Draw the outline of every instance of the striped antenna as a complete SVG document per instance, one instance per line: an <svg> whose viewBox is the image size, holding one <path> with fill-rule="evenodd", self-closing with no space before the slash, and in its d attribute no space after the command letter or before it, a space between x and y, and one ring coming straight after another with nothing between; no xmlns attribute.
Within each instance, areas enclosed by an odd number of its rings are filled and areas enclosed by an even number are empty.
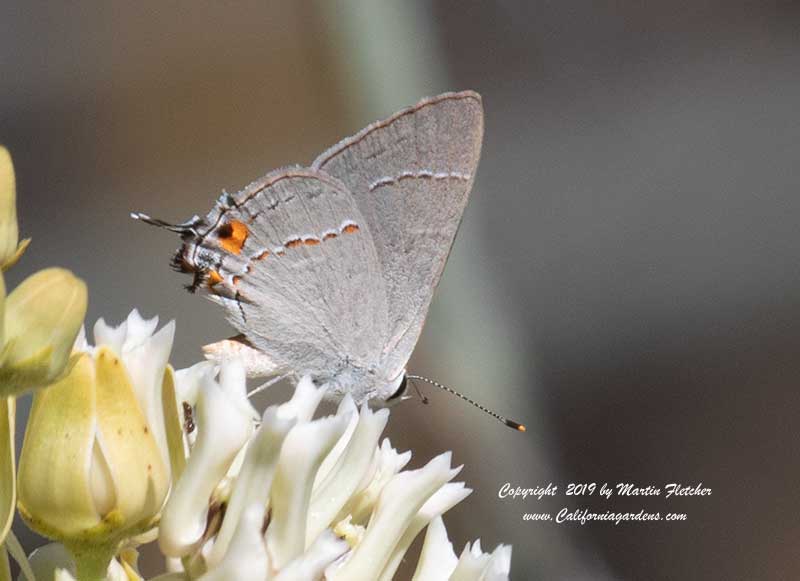
<svg viewBox="0 0 800 581"><path fill-rule="evenodd" d="M150 216L140 212L130 212L130 217L148 224L182 234L189 232L197 235L196 226L199 221L199 217L195 216L187 222L180 224L173 224Z"/></svg>
<svg viewBox="0 0 800 581"><path fill-rule="evenodd" d="M508 419L478 403L466 396L458 392L451 388L431 379L422 376L406 374L406 377L411 380L420 380L432 385L452 395L456 396L505 424L507 426L515 430L522 432L526 432L526 427L518 422Z"/></svg>

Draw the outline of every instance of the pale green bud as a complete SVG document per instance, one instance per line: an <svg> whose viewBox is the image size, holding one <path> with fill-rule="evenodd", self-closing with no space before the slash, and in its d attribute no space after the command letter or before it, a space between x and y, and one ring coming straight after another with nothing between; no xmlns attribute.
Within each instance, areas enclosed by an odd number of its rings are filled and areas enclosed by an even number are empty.
<svg viewBox="0 0 800 581"><path fill-rule="evenodd" d="M11 157L6 148L0 146L0 267L5 270L14 264L23 253L30 240L26 239L19 243L18 236L18 226L16 206L16 189L15 176Z"/></svg>
<svg viewBox="0 0 800 581"><path fill-rule="evenodd" d="M27 390L48 385L63 376L69 362L72 348L85 316L87 305L87 289L85 283L67 270L59 268L49 268L38 272L24 280L4 301L3 347L0 356L0 397L17 395Z"/></svg>
<svg viewBox="0 0 800 581"><path fill-rule="evenodd" d="M140 533L153 526L170 486L169 470L154 433L140 405L125 364L110 348L102 346L95 349L93 355L81 353L69 375L49 388L35 393L19 464L18 489L18 510L31 528L47 537L61 541L74 552L89 551L92 546L107 546Z"/></svg>

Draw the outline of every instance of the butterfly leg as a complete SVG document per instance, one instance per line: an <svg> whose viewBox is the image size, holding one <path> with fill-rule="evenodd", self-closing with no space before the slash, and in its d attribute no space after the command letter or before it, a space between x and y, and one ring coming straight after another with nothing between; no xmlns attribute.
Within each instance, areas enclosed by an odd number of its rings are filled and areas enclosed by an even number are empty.
<svg viewBox="0 0 800 581"><path fill-rule="evenodd" d="M250 391L247 394L249 398L267 389L273 385L278 383L283 380L296 375L292 370L290 372L274 377Z"/></svg>

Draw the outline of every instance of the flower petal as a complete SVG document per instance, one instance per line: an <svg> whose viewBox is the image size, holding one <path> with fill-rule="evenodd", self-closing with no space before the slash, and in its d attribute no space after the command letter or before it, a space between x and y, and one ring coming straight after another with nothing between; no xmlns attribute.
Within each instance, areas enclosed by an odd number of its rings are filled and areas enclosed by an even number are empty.
<svg viewBox="0 0 800 581"><path fill-rule="evenodd" d="M267 580L269 572L269 560L263 536L261 532L264 519L264 508L259 505L254 505L247 508L238 521L236 530L224 559L219 565L200 577L198 581L226 581L232 579Z"/></svg>
<svg viewBox="0 0 800 581"><path fill-rule="evenodd" d="M18 507L21 514L32 529L52 538L78 534L100 524L101 517L96 510L88 477L95 438L95 398L94 365L91 355L82 354L67 377L48 388L35 392L26 429L18 470Z"/></svg>
<svg viewBox="0 0 800 581"><path fill-rule="evenodd" d="M128 352L132 351L148 343L155 332L158 325L159 317L155 316L150 319L143 318L137 309L133 309L129 314L125 322L125 327L126 331L121 351L119 354L121 356Z"/></svg>
<svg viewBox="0 0 800 581"><path fill-rule="evenodd" d="M209 567L212 567L223 559L245 508L249 506L259 506L266 509L272 484L284 438L295 424L295 420L279 418L276 407L270 407L264 413L261 426L252 439L250 443L227 505L223 522L208 558Z"/></svg>
<svg viewBox="0 0 800 581"><path fill-rule="evenodd" d="M275 578L275 581L304 581L321 579L326 568L337 559L346 553L349 548L348 543L338 538L331 531L327 530L320 535L304 554L286 565Z"/></svg>
<svg viewBox="0 0 800 581"><path fill-rule="evenodd" d="M398 453L391 445L390 440L387 438L382 441L380 448L376 451L367 486L348 501L335 520L340 520L350 515L354 523L366 525L381 493L389 481L405 467L411 458L411 452Z"/></svg>
<svg viewBox="0 0 800 581"><path fill-rule="evenodd" d="M388 562L393 551L416 514L434 493L457 474L458 469L451 469L451 453L447 452L434 458L424 467L414 471L402 472L393 477L383 490L362 541L352 552L341 568L336 571L333 578L337 581L345 581L367 579L377 579Z"/></svg>
<svg viewBox="0 0 800 581"><path fill-rule="evenodd" d="M280 568L303 553L306 547L306 520L315 475L324 458L330 451L347 426L348 417L340 416L332 416L296 425L285 438L270 495L271 511L271 523L267 532L267 544L275 569Z"/></svg>
<svg viewBox="0 0 800 581"><path fill-rule="evenodd" d="M244 415L248 415L252 420L258 420L260 416L250 402L247 392L245 367L239 359L233 359L228 361L219 368L219 384L221 388L228 396L231 403L239 408L240 412Z"/></svg>
<svg viewBox="0 0 800 581"><path fill-rule="evenodd" d="M439 515L429 524L420 556L412 581L447 581L457 565L458 560L453 549L452 543L449 541L443 520Z"/></svg>
<svg viewBox="0 0 800 581"><path fill-rule="evenodd" d="M456 567L451 577L451 581L507 581L510 573L511 545L500 545L490 554L482 552L480 540L476 540L473 544L467 543L463 551Z"/></svg>
<svg viewBox="0 0 800 581"><path fill-rule="evenodd" d="M512 551L511 545L503 545L501 544L492 552L489 564L484 570L483 579L486 581L505 581L509 580Z"/></svg>
<svg viewBox="0 0 800 581"><path fill-rule="evenodd" d="M447 511L466 498L473 491L465 486L463 482L446 483L432 496L428 500L414 517L396 546L381 576L381 581L389 581L393 578L407 551L416 537L434 518L438 518Z"/></svg>
<svg viewBox="0 0 800 581"><path fill-rule="evenodd" d="M314 491L325 480L340 458L347 446L359 422L360 417L352 396L348 392L340 402L335 415L347 415L350 419L348 426L331 451L326 457L317 473L314 487Z"/></svg>
<svg viewBox="0 0 800 581"><path fill-rule="evenodd" d="M374 412L365 405L363 405L357 426L346 448L335 466L323 481L314 490L308 516L308 524L306 536L306 545L310 545L319 534L332 523L337 514L356 491L364 476L370 468L379 439L388 421L389 411L385 409Z"/></svg>
<svg viewBox="0 0 800 581"><path fill-rule="evenodd" d="M94 340L96 345L104 345L112 349L116 354L121 355L123 345L127 331L127 323L125 322L116 327L109 326L102 317L95 322L93 329Z"/></svg>
<svg viewBox="0 0 800 581"><path fill-rule="evenodd" d="M162 460L165 466L170 466L169 451L167 440L162 399L163 380L174 338L175 328L174 321L170 321L158 333L152 334L158 321L157 317L147 320L142 319L138 312L133 310L126 321L126 332L121 349L118 353L128 371L138 402L162 454Z"/></svg>
<svg viewBox="0 0 800 581"><path fill-rule="evenodd" d="M297 418L298 423L306 422L310 421L324 395L326 390L324 386L317 388L309 376L304 376L300 380L291 399L278 407L278 413L280 417L291 418Z"/></svg>
<svg viewBox="0 0 800 581"><path fill-rule="evenodd" d="M180 369L175 372L175 387L177 402L179 405L185 402L192 406L195 406L199 395L201 385L206 375L212 374L215 367L213 363L206 361L202 361L188 368Z"/></svg>
<svg viewBox="0 0 800 581"><path fill-rule="evenodd" d="M114 482L116 493L116 508L129 526L146 527L147 521L160 510L169 488L169 467L164 461L154 434L141 409L125 368L118 357L109 348L101 347L97 353L95 361L97 409L97 441Z"/></svg>
<svg viewBox="0 0 800 581"><path fill-rule="evenodd" d="M209 373L203 381L197 404L198 436L182 476L175 485L162 514L159 541L162 551L169 556L182 556L191 552L201 540L205 529L208 510L208 502L212 492L225 475L232 462L253 431L252 412L243 389L237 395L224 391ZM236 401L238 396L244 401Z"/></svg>
<svg viewBox="0 0 800 581"><path fill-rule="evenodd" d="M171 478L174 482L179 479L185 467L188 451L184 435L184 427L182 407L179 407L176 395L175 373L172 367L168 365L165 371L162 384L162 401L165 424L165 432L169 457Z"/></svg>

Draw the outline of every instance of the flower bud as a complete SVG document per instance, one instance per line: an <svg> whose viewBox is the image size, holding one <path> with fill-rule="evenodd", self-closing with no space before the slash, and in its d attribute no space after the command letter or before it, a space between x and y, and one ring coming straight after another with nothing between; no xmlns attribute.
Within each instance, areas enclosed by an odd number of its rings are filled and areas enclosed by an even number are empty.
<svg viewBox="0 0 800 581"><path fill-rule="evenodd" d="M95 349L93 354L82 353L68 375L48 389L35 394L21 454L18 481L18 509L31 528L39 533L62 542L73 550L112 544L152 527L166 496L170 483L168 467L132 385L130 370L110 348L102 346Z"/></svg>
<svg viewBox="0 0 800 581"><path fill-rule="evenodd" d="M4 301L3 348L0 357L0 397L18 395L27 390L48 385L62 377L70 359L71 350L84 318L87 306L87 291L85 283L67 270L59 268L49 268L38 272L23 281ZM0 293L4 294L4 289L0 288Z"/></svg>
<svg viewBox="0 0 800 581"><path fill-rule="evenodd" d="M15 178L12 161L9 153L4 147L0 146L0 265L4 271L17 261L30 240L25 240L22 244L18 244L18 227L16 205L16 189Z"/></svg>

